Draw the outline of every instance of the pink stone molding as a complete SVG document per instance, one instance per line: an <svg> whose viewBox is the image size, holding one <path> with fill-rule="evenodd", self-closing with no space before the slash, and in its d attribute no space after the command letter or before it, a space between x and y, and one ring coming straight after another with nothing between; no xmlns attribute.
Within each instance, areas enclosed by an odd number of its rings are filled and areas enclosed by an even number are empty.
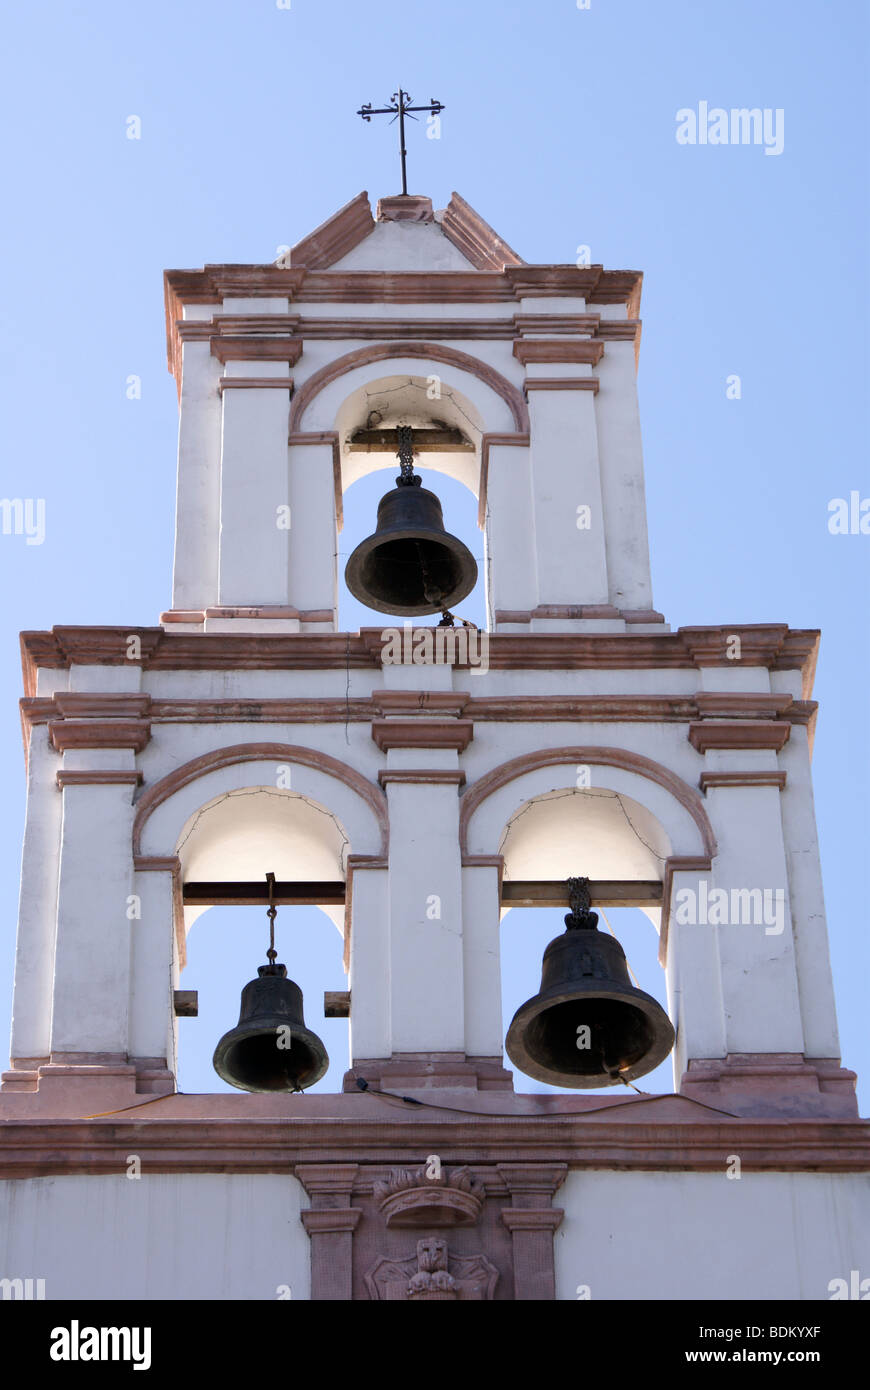
<svg viewBox="0 0 870 1390"><path fill-rule="evenodd" d="M337 527L340 533L343 528L343 489L341 469L341 459L338 433L334 431L308 432L291 430L288 441L290 446L299 446L329 444L332 449L333 481Z"/></svg>
<svg viewBox="0 0 870 1390"><path fill-rule="evenodd" d="M376 856L367 856L349 853L346 864L346 878L343 962L344 973L349 973L350 965L353 913L353 899L355 876L357 872L371 870L387 870L389 861L386 855Z"/></svg>
<svg viewBox="0 0 870 1390"><path fill-rule="evenodd" d="M364 628L357 634L338 633L238 634L173 633L162 628L90 627L58 625L49 631L21 633L22 665L26 698L35 698L38 669L68 669L72 664L132 666L158 670L336 670L381 668L383 647L382 628ZM740 636L747 665L774 670L800 670L805 701L809 698L819 636L818 631L790 630L786 626L769 624L640 634L551 632L547 633L489 633L489 667L494 670L587 670L690 669L705 665L734 669L726 654L729 637ZM127 655L128 639L134 633L142 642L142 659L132 663Z"/></svg>
<svg viewBox="0 0 870 1390"><path fill-rule="evenodd" d="M293 269L303 267L309 270L324 270L347 254L373 231L375 225L367 192L362 192L292 248L285 260Z"/></svg>
<svg viewBox="0 0 870 1390"><path fill-rule="evenodd" d="M689 726L688 739L699 753L706 753L708 749L760 749L780 751L789 739L791 728L789 722L743 719L730 722L710 720L699 723L693 723Z"/></svg>
<svg viewBox="0 0 870 1390"><path fill-rule="evenodd" d="M386 800L382 792L353 768L328 754L307 747L278 743L250 743L221 748L200 756L178 767L148 789L139 800L133 826L133 853L138 856L141 852L141 838L145 823L158 806L183 787L213 771L240 763L260 761L294 762L313 768L346 784L366 802L374 814L381 831L383 853L387 854L388 836L388 817Z"/></svg>
<svg viewBox="0 0 870 1390"><path fill-rule="evenodd" d="M530 364L576 363L597 366L604 351L604 343L593 339L577 340L568 340L561 338L534 339L527 337L521 337L514 341L513 354L523 366Z"/></svg>
<svg viewBox="0 0 870 1390"><path fill-rule="evenodd" d="M441 217L441 229L447 237L479 271L502 271L508 266L522 266L525 262L458 193L453 192L450 202Z"/></svg>
<svg viewBox="0 0 870 1390"><path fill-rule="evenodd" d="M130 719L141 720L147 719L152 697L146 693L111 692L103 693L58 691L52 698L55 710L63 719L116 720Z"/></svg>
<svg viewBox="0 0 870 1390"><path fill-rule="evenodd" d="M659 964L664 968L667 964L672 891L674 874L678 872L688 872L700 874L710 873L712 866L712 856L671 856L666 860L664 868L658 955Z"/></svg>
<svg viewBox="0 0 870 1390"><path fill-rule="evenodd" d="M435 220L431 198L421 195L404 195L400 194L382 198L377 202L376 221L408 221L416 223L427 223Z"/></svg>
<svg viewBox="0 0 870 1390"><path fill-rule="evenodd" d="M439 1228L474 1225L479 1218L485 1197L485 1191L466 1166L450 1170L443 1168L440 1173L428 1176L425 1166L413 1170L396 1168L374 1186L374 1197L387 1226L399 1228Z"/></svg>
<svg viewBox="0 0 870 1390"><path fill-rule="evenodd" d="M278 389L292 392L294 385L293 377L252 377L246 378L234 376L223 376L218 382L218 389L221 394L230 389Z"/></svg>
<svg viewBox="0 0 870 1390"><path fill-rule="evenodd" d="M310 610L301 610L285 605L228 606L224 605L195 610L170 610L160 614L160 623L167 624L201 625L209 618L251 620L297 620L310 623L330 622L334 621L334 613L332 609Z"/></svg>
<svg viewBox="0 0 870 1390"><path fill-rule="evenodd" d="M141 707L151 723L296 723L369 722L374 719L417 716L443 718L465 716L477 722L625 722L688 723L699 718L699 695L621 695L500 696L472 697L469 692L393 691L373 691L371 697L294 697L251 700L219 698L166 699L123 695L81 696L82 700L94 699L95 703L87 717L102 719L134 715L140 711L128 703L135 699L149 702ZM771 700L777 700L776 717L792 724L806 725L808 702L760 694L747 696L740 717L763 719L772 711ZM56 718L67 696L25 697L19 702L25 733ZM162 616L168 621L203 622L203 611L178 611ZM233 617L244 616L245 609L207 610ZM298 615L310 621L318 620L316 609ZM268 616L269 609L246 610L252 616ZM779 779L786 774L772 771L756 775ZM702 773L702 777L728 776L732 774Z"/></svg>
<svg viewBox="0 0 870 1390"><path fill-rule="evenodd" d="M151 738L150 724L147 720L91 718L80 719L64 718L63 720L50 722L48 726L49 740L55 749L62 753L68 750L99 749L130 749L141 753Z"/></svg>
<svg viewBox="0 0 870 1390"><path fill-rule="evenodd" d="M136 855L133 862L135 872L169 872L172 876L173 926L179 965L179 969L183 970L187 962L186 943L186 931L184 917L183 894L181 862L177 855L167 856L150 856Z"/></svg>
<svg viewBox="0 0 870 1390"><path fill-rule="evenodd" d="M787 783L787 773L783 771L733 771L729 772L711 771L701 773L699 784L702 791L706 792L709 787L776 787L783 790Z"/></svg>
<svg viewBox="0 0 870 1390"><path fill-rule="evenodd" d="M373 739L382 752L397 748L440 749L452 749L458 752L464 752L473 738L473 722L469 720L448 719L440 720L402 719L377 719L372 721L371 731Z"/></svg>
<svg viewBox="0 0 870 1390"><path fill-rule="evenodd" d="M409 716L442 717L461 715L471 699L470 692L460 691L449 691L373 690L371 697L372 706L378 715L397 717Z"/></svg>
<svg viewBox="0 0 870 1390"><path fill-rule="evenodd" d="M599 378L590 376L577 378L544 378L528 377L524 380L523 389L527 396L530 391L587 391L597 394L600 387Z"/></svg>
<svg viewBox="0 0 870 1390"><path fill-rule="evenodd" d="M729 1055L721 1059L691 1059L680 1081L680 1094L744 1117L777 1115L784 1118L813 1116L848 1119L857 1118L856 1074L841 1067L838 1058L812 1059L796 1053L747 1053Z"/></svg>
<svg viewBox="0 0 870 1390"><path fill-rule="evenodd" d="M481 456L478 501L478 524L481 529L485 525L490 458L490 451L493 446L505 446L529 448L531 436L527 433L484 433L481 439Z"/></svg>
<svg viewBox="0 0 870 1390"><path fill-rule="evenodd" d="M380 770L378 774L378 781L382 787L392 783L405 783L438 785L443 784L453 784L460 787L464 785L466 780L466 774L463 770L423 769L408 769Z"/></svg>
<svg viewBox="0 0 870 1390"><path fill-rule="evenodd" d="M298 362L303 350L303 341L302 337L277 334L264 335L251 332L234 335L219 333L210 339L210 351L223 365L230 361L251 360L287 362L291 367Z"/></svg>
<svg viewBox="0 0 870 1390"><path fill-rule="evenodd" d="M394 1053L390 1058L370 1059L354 1059L352 1067L343 1077L343 1092L356 1093L358 1079L362 1078L375 1089L399 1092L403 1090L425 1091L446 1089L469 1092L488 1091L513 1092L513 1074L506 1070L499 1057L477 1057L455 1052L416 1052L412 1053Z"/></svg>
<svg viewBox="0 0 870 1390"><path fill-rule="evenodd" d="M438 362L473 375L480 379L505 401L511 411L517 432L529 432L529 419L527 407L520 392L506 378L487 363L464 352L436 342L403 342L400 347L390 343L381 343L359 348L329 363L306 380L293 397L290 415L290 433L299 432L305 412L310 404L327 386L340 377L358 368L398 357L413 357Z"/></svg>
<svg viewBox="0 0 870 1390"><path fill-rule="evenodd" d="M462 799L460 815L460 844L463 854L468 852L467 838L470 819L483 801L503 786L529 772L544 767L571 764L610 766L634 773L663 787L687 810L698 828L706 854L712 857L718 852L714 832L701 798L697 792L669 769L658 763L641 755L620 748L585 746L572 746L552 749L542 749L519 756L492 769L473 784Z"/></svg>
<svg viewBox="0 0 870 1390"><path fill-rule="evenodd" d="M489 1195L502 1196L508 1190L497 1166L550 1164L555 1153L567 1168L722 1172L723 1154L740 1153L744 1171L866 1173L870 1168L870 1120L807 1113L778 1114L773 1093L767 1110L760 1095L756 1097L757 1114L736 1116L727 1104L696 1100L686 1094L646 1096L515 1095L506 1090L494 1097L434 1094L437 1110L426 1105L426 1092L413 1087L423 1106L405 1106L361 1092L297 1096L211 1095L135 1095L128 1081L109 1124L85 1117L111 1109L111 1103L49 1108L33 1093L2 1093L0 1115L16 1124L0 1126L0 1179L124 1171L127 1155L137 1152L148 1172L294 1173L312 1191L302 1168L312 1164L323 1169L322 1205L352 1205L333 1176L336 1166L358 1167L366 1192L390 1167L415 1167L433 1152L450 1164L468 1164ZM807 1061L823 1086L843 1084L836 1059ZM56 1099L67 1096L67 1087L57 1081ZM802 1070L805 1059L798 1057L789 1074ZM826 1091L806 1091L808 1104ZM777 1057L761 1062L785 1069ZM126 1063L111 1063L129 1076Z"/></svg>
<svg viewBox="0 0 870 1390"><path fill-rule="evenodd" d="M90 770L73 771L59 770L56 774L56 784L61 791L68 786L103 785L121 785L140 786L144 779L141 770L116 770L94 769Z"/></svg>

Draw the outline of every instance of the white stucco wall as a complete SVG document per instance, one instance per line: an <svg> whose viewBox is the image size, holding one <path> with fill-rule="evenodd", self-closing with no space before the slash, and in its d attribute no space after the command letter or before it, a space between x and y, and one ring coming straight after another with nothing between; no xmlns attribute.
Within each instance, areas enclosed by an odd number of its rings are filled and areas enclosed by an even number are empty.
<svg viewBox="0 0 870 1390"><path fill-rule="evenodd" d="M573 1171L555 1196L553 1204L566 1210L555 1240L557 1300L575 1300L584 1285L591 1301L617 1300L827 1300L830 1280L849 1277L853 1268L870 1277L870 1175L838 1175L818 1173L743 1173L739 1179L727 1178L725 1152L720 1173Z"/></svg>
<svg viewBox="0 0 870 1390"><path fill-rule="evenodd" d="M0 1182L0 1277L45 1279L45 1299L275 1300L281 1285L289 1286L293 1300L310 1298L309 1241L299 1215L310 1203L300 1183L290 1175L144 1174L136 1180L125 1175L48 1177Z"/></svg>

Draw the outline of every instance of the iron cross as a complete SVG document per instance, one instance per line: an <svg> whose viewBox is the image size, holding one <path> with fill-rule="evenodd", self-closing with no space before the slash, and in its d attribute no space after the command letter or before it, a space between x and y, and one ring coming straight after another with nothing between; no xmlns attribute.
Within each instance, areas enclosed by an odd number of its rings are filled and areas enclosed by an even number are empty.
<svg viewBox="0 0 870 1390"><path fill-rule="evenodd" d="M373 109L370 103L365 105L356 113L368 122L373 115L388 114L399 119L399 137L402 177L402 195L408 195L406 164L405 129L405 116L409 115L412 119L416 119L415 113L424 113L436 115L444 109L444 105L433 98L428 106L414 106L408 105L414 99L400 87L398 91L390 97L391 105L383 108Z"/></svg>

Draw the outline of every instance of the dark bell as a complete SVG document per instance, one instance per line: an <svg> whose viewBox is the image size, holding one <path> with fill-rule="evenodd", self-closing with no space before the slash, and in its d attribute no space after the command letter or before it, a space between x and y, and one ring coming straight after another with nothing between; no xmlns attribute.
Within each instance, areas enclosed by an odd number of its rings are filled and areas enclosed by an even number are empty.
<svg viewBox="0 0 870 1390"><path fill-rule="evenodd" d="M242 989L239 1024L221 1038L214 1053L213 1066L223 1080L242 1090L263 1093L300 1091L310 1087L324 1075L329 1065L328 1055L321 1039L304 1025L302 991L296 983L286 978L286 967L282 964L259 966L258 977Z"/></svg>
<svg viewBox="0 0 870 1390"><path fill-rule="evenodd" d="M435 494L419 486L398 485L381 499L378 507L376 531L355 548L346 566L345 578L348 589L363 604L378 611L405 616L421 616L436 613L459 602L471 592L477 580L477 564L467 547L456 537L445 531L440 501Z"/></svg>
<svg viewBox="0 0 870 1390"><path fill-rule="evenodd" d="M676 1037L669 1018L656 999L631 985L624 953L617 939L592 929L570 929L549 943L544 953L540 991L517 1010L507 1034L506 1049L511 1061L524 1073L540 1081L571 1089L597 1088L632 1080L653 1070L670 1053Z"/></svg>

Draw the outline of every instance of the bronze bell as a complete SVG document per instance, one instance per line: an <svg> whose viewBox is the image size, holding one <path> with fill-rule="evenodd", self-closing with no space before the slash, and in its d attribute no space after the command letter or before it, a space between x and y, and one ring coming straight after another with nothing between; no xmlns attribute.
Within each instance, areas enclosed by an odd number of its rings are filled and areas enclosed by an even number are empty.
<svg viewBox="0 0 870 1390"><path fill-rule="evenodd" d="M540 992L517 1009L507 1034L506 1050L512 1062L524 1073L542 1082L573 1089L596 1088L630 1081L653 1070L671 1052L676 1036L667 1014L654 998L631 984L624 953L616 938L597 931L597 914L589 910L588 879L568 879L572 910L565 918L567 931L549 943L544 953Z"/></svg>
<svg viewBox="0 0 870 1390"><path fill-rule="evenodd" d="M322 1040L304 1025L302 991L295 982L286 978L286 966L271 963L258 969L258 978L249 982L242 990L239 1024L221 1038L214 1053L213 1066L223 1080L243 1091L264 1093L301 1091L315 1084L327 1071L329 1058Z"/></svg>
<svg viewBox="0 0 870 1390"><path fill-rule="evenodd" d="M302 1091L316 1083L328 1070L329 1058L322 1040L304 1025L302 990L294 981L287 979L286 966L276 963L277 952L274 943L274 926L277 909L274 903L275 874L266 874L269 896L270 947L267 952L269 964L258 968L258 978L249 982L242 990L239 1023L219 1040L213 1059L214 1068L224 1081L242 1090L261 1093Z"/></svg>
<svg viewBox="0 0 870 1390"><path fill-rule="evenodd" d="M347 563L344 577L349 591L366 606L384 612L408 617L430 615L447 609L469 595L477 580L477 565L470 551L458 538L445 531L441 503L435 494L421 487L421 479L413 475L412 429L405 427L399 430L401 471L395 488L382 498L378 507L376 531L357 546Z"/></svg>

